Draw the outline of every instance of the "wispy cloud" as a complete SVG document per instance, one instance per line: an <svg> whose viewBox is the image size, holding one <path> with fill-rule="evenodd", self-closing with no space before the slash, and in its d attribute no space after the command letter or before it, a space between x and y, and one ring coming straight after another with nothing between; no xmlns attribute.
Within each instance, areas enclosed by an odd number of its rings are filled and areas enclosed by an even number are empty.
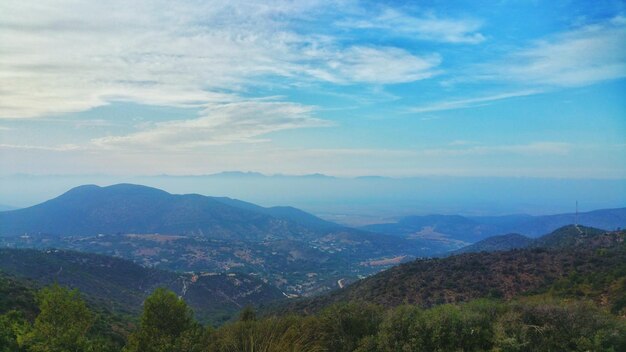
<svg viewBox="0 0 626 352"><path fill-rule="evenodd" d="M352 19L339 22L341 26L359 29L367 29L384 30L385 32L408 37L415 39L449 43L477 44L482 42L486 39L484 35L479 32L482 25L480 21L468 19L460 19L440 18L432 14L427 14L420 16L412 16L398 10L387 8L382 11L378 16L360 19Z"/></svg>
<svg viewBox="0 0 626 352"><path fill-rule="evenodd" d="M411 54L405 50L392 47L372 47L354 46L342 51L333 51L315 55L323 59L324 65L315 65L315 68L308 69L307 73L321 79L336 83L372 83L381 84L410 82L430 78L439 72L435 69L441 62L440 56L435 54L427 56L419 57Z"/></svg>
<svg viewBox="0 0 626 352"><path fill-rule="evenodd" d="M523 97L541 93L544 91L537 89L533 89L529 90L524 90L497 94L479 97L464 99L453 100L437 102L436 103L413 107L408 109L409 112L416 113L420 113L461 109L470 108L487 105L497 101L519 97Z"/></svg>
<svg viewBox="0 0 626 352"><path fill-rule="evenodd" d="M459 156L478 155L501 154L533 155L566 155L571 151L572 147L571 143L555 142L532 142L525 144L501 145L494 145L486 146L482 145L474 146L469 146L464 145L460 147L435 149L426 149L419 152L421 154L433 156Z"/></svg>
<svg viewBox="0 0 626 352"><path fill-rule="evenodd" d="M2 1L0 8L0 118L40 117L87 110L116 101L130 101L143 104L182 107L202 107L217 103L230 103L242 100L242 96L254 86L270 84L266 77L279 77L293 84L304 81L317 81L344 84L393 84L429 78L435 74L441 59L433 53L418 54L394 47L344 44L339 36L300 33L292 28L295 20L334 10L328 3L277 1L270 2L224 1L189 2L183 1L134 1L131 6L125 1L114 0L105 2L71 1L30 3L19 1Z"/></svg>
<svg viewBox="0 0 626 352"><path fill-rule="evenodd" d="M127 135L102 137L92 140L92 146L99 148L129 148L133 150L174 150L235 143L243 143L260 142L265 141L257 137L273 132L290 129L329 126L330 122L310 116L313 108L293 103L257 101L223 104L217 104L206 108L199 118L188 120L162 122L138 132Z"/></svg>
<svg viewBox="0 0 626 352"><path fill-rule="evenodd" d="M567 87L589 85L608 80L617 79L626 77L626 17L616 17L604 22L586 26L537 41L528 47L519 49L501 61L488 63L478 67L476 74L481 79L515 82L534 85Z"/></svg>
<svg viewBox="0 0 626 352"><path fill-rule="evenodd" d="M9 149L26 150L49 151L63 152L70 151L75 151L83 149L80 146L72 144L66 144L53 146L35 145L30 145L4 144L0 144L0 149Z"/></svg>

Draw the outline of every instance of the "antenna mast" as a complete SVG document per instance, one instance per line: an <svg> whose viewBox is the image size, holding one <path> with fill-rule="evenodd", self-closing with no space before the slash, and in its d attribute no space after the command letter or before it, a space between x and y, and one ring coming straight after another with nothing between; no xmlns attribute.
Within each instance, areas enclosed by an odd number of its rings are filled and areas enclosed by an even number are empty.
<svg viewBox="0 0 626 352"><path fill-rule="evenodd" d="M575 220L575 225L577 228L578 224L578 202L576 199L576 205Z"/></svg>

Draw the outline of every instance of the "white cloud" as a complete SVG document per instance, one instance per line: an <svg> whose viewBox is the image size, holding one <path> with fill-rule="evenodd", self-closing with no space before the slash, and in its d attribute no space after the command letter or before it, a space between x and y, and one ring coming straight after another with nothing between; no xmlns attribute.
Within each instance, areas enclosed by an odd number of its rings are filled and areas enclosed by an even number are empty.
<svg viewBox="0 0 626 352"><path fill-rule="evenodd" d="M626 24L626 17L617 17L606 22L587 26L556 35L550 38L535 42L532 46L515 51L503 61L484 65L479 68L479 77L496 80L505 80L537 85L560 86L564 87L589 85L608 80L617 79L626 77Z"/></svg>
<svg viewBox="0 0 626 352"><path fill-rule="evenodd" d="M439 18L433 15L428 15L419 17L407 15L407 14L394 9L385 9L381 14L375 17L366 19L357 19L341 21L339 24L346 27L361 29L375 29L382 30L400 35L423 40L452 43L477 44L482 42L486 39L479 31L482 25L481 21L464 19L459 19Z"/></svg>
<svg viewBox="0 0 626 352"><path fill-rule="evenodd" d="M437 55L419 57L411 54L405 50L391 47L360 47L356 46L342 51L337 51L326 54L324 70L319 69L309 72L313 75L326 80L338 83L360 82L381 84L410 82L428 78L438 73L435 69L441 62L441 58Z"/></svg>
<svg viewBox="0 0 626 352"><path fill-rule="evenodd" d="M250 101L234 103L213 105L206 108L199 118L188 120L163 122L135 133L122 136L111 136L103 137L92 140L93 146L97 148L123 148L135 151L146 149L176 150L235 143L262 142L258 137L271 132L297 128L318 127L329 126L329 122L315 118L311 116L312 108L294 103L258 101Z"/></svg>
<svg viewBox="0 0 626 352"><path fill-rule="evenodd" d="M290 84L310 80L347 84L354 83L390 84L422 79L432 76L440 60L436 55L418 55L399 49L387 47L346 47L339 38L297 32L291 27L299 19L335 10L335 6L326 2L290 2L208 1L198 2L176 1L48 1L28 2L6 0L0 4L0 118L38 117L86 110L115 101L129 101L152 105L198 107L241 101L241 96L256 85L267 84L266 76L287 78Z"/></svg>

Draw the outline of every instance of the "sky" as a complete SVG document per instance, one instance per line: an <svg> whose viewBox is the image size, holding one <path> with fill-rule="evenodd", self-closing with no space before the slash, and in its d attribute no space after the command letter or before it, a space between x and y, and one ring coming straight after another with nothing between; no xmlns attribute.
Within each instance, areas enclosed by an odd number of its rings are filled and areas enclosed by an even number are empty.
<svg viewBox="0 0 626 352"><path fill-rule="evenodd" d="M40 1L4 0L0 4L0 175L30 174L41 175L199 175L231 170L254 171L269 174L301 174L320 173L346 177L373 175L400 177L427 176L560 178L575 179L626 179L626 1L505 0L501 1L116 1Z"/></svg>

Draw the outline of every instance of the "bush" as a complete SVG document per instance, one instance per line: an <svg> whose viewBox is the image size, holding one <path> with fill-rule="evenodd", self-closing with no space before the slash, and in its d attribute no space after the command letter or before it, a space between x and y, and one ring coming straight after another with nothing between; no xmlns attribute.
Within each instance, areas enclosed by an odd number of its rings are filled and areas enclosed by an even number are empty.
<svg viewBox="0 0 626 352"><path fill-rule="evenodd" d="M509 310L496 321L496 347L498 351L527 351L531 350L554 351L626 351L626 324L617 318L608 314L589 304L580 302L567 304L548 301L543 302L520 302L512 304Z"/></svg>

